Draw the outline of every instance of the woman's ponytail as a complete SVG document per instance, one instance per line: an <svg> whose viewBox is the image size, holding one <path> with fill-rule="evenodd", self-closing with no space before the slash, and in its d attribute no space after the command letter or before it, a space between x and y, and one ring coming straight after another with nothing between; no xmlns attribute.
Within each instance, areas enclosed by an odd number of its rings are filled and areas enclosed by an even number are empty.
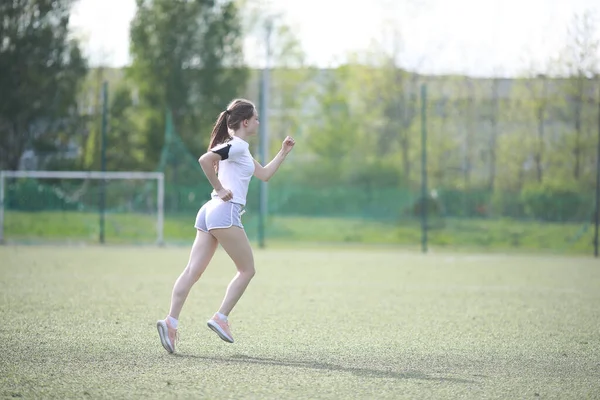
<svg viewBox="0 0 600 400"><path fill-rule="evenodd" d="M215 124L211 134L208 149L209 150L220 144L224 143L230 139L230 137L227 124L228 112L224 110L220 115Z"/></svg>

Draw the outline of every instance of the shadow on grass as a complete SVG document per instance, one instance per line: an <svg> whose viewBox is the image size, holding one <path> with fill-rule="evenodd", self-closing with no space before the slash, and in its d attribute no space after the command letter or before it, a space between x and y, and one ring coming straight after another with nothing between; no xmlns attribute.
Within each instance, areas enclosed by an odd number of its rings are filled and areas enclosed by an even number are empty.
<svg viewBox="0 0 600 400"><path fill-rule="evenodd" d="M252 364L306 368L338 372L347 372L361 377L386 378L401 380L411 379L418 380L472 384L479 383L475 381L457 378L433 377L418 371L413 371L399 372L359 367L348 367L334 364L311 361L302 361L284 360L269 358L252 357L244 355L236 355L229 357L216 357L177 353L173 355L178 357L199 359L227 363Z"/></svg>

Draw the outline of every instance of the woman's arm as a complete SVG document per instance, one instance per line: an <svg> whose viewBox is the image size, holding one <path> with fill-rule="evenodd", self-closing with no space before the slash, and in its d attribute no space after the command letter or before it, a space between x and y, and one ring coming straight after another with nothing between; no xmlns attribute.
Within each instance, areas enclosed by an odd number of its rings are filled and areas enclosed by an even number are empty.
<svg viewBox="0 0 600 400"><path fill-rule="evenodd" d="M281 150L278 153L273 159L273 160L263 167L258 161L254 160L255 168L254 176L263 181L267 182L276 172L285 159L287 155L292 150L295 143L294 139L288 136L283 142Z"/></svg>
<svg viewBox="0 0 600 400"><path fill-rule="evenodd" d="M228 201L232 199L233 195L231 191L223 187L217 176L215 170L214 165L221 160L221 155L213 152L207 152L198 159L199 163L201 167L207 178L215 190L218 196L224 201Z"/></svg>

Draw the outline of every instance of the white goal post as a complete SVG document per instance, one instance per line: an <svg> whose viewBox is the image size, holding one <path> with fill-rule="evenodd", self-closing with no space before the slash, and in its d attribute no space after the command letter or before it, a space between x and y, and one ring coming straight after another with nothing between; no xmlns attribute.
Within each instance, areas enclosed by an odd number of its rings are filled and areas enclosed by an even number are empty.
<svg viewBox="0 0 600 400"><path fill-rule="evenodd" d="M157 244L160 245L164 244L163 230L164 222L164 173L160 172L114 172L92 171L5 171L0 171L0 244L4 243L4 222L5 200L5 178L25 178L56 179L102 179L106 180L115 179L143 180L156 179L158 184L157 195Z"/></svg>

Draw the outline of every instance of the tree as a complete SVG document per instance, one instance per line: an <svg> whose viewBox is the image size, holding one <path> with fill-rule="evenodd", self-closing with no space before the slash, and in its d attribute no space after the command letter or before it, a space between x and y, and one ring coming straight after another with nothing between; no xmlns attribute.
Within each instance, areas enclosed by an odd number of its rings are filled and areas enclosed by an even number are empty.
<svg viewBox="0 0 600 400"><path fill-rule="evenodd" d="M471 176L473 169L474 160L473 151L473 145L475 133L474 127L476 122L475 103L475 93L473 80L469 77L464 77L464 87L460 87L466 91L465 98L466 104L464 114L466 118L464 131L461 145L462 159L461 167L463 174L463 183L465 188L469 188L471 183Z"/></svg>
<svg viewBox="0 0 600 400"><path fill-rule="evenodd" d="M301 116L307 105L308 96L311 91L312 79L316 74L315 69L308 67L305 62L305 53L293 27L286 20L285 15L277 11L272 3L266 3L261 0L239 0L245 34L245 38L249 44L248 61L257 68L252 72L252 86L250 90L257 102L261 94L263 80L266 74L264 69L269 63L269 88L267 110L259 110L263 121L268 116L268 149L270 153L277 152L281 145L281 141L286 135L295 136L304 135L306 125ZM290 157L295 158L303 150L297 149Z"/></svg>
<svg viewBox="0 0 600 400"><path fill-rule="evenodd" d="M557 64L555 59L551 58L545 65L539 65L540 63L529 57L530 50L525 55L528 65L522 74L525 79L515 81L516 91L518 98L519 105L511 110L516 114L523 114L524 120L520 122L527 124L531 121L536 128L528 130L536 137L533 141L532 154L533 161L535 165L535 178L538 183L542 183L545 175L545 170L548 164L547 160L547 156L550 151L547 130L547 120L550 120L553 113L552 106L553 108L552 98L555 94L556 90L556 80L552 78L553 73L552 69Z"/></svg>
<svg viewBox="0 0 600 400"><path fill-rule="evenodd" d="M568 41L561 54L563 72L568 78L565 83L564 90L567 102L566 119L571 121L574 135L569 137L567 145L571 148L573 159L573 168L572 172L574 180L580 180L582 173L582 168L585 163L586 151L594 148L588 142L591 138L591 134L586 138L584 134L586 130L586 121L592 121L592 117L595 113L594 100L596 94L593 88L593 79L599 71L600 62L599 58L600 42L597 37L595 20L591 12L587 11L580 15L576 14L573 19L568 31Z"/></svg>
<svg viewBox="0 0 600 400"><path fill-rule="evenodd" d="M536 170L536 179L540 184L543 180L543 164L545 148L545 122L548 106L549 108L548 87L548 79L546 75L539 75L537 79L531 79L528 83L528 87L533 105L533 110L537 126L537 138L533 156Z"/></svg>
<svg viewBox="0 0 600 400"><path fill-rule="evenodd" d="M360 142L361 127L359 121L360 116L356 113L348 87L348 82L352 81L355 71L349 66L343 66L335 69L322 71L317 77L319 84L314 86L314 97L317 106L313 108L307 118L305 116L307 134L305 146L317 160L305 168L306 173L313 183L330 184L334 182L339 183L348 175L352 175L348 168L356 168L356 160L364 160L365 152Z"/></svg>
<svg viewBox="0 0 600 400"><path fill-rule="evenodd" d="M114 140L115 135L124 134L129 138L137 133L136 128L126 132L113 133L114 125L122 125L121 117L127 113L125 109L115 109L114 102L118 103L120 108L126 105L121 101L119 92L128 86L124 78L125 70L118 68L109 68L101 65L90 69L86 77L81 84L77 99L80 116L80 133L77 138L80 143L80 155L79 160L80 168L86 170L98 170L101 166L102 122L103 114L103 87L106 82L108 89L108 99L107 120L108 124L107 135L107 170L115 170L115 166L110 162L111 158L108 154L118 151L124 153L120 157L129 157L119 142L121 138ZM126 107L132 107L128 103Z"/></svg>
<svg viewBox="0 0 600 400"><path fill-rule="evenodd" d="M493 190L495 186L497 163L497 146L499 130L498 130L500 102L499 95L499 89L500 81L497 77L492 80L491 98L491 102L488 115L490 124L489 153L489 189Z"/></svg>
<svg viewBox="0 0 600 400"><path fill-rule="evenodd" d="M359 122L361 129L367 136L362 139L363 150L375 155L378 160L392 160L395 168L405 183L410 182L415 159L415 124L418 120L419 110L418 98L420 77L417 73L404 70L399 65L399 35L396 31L393 36L395 47L389 52L375 42L370 51L356 53L350 56L353 76L348 85L348 96L355 100L354 112L360 114Z"/></svg>
<svg viewBox="0 0 600 400"><path fill-rule="evenodd" d="M76 128L78 117L76 105L76 97L79 85L86 73L86 63L76 41L69 39L69 19L72 0L25 0L23 1L0 1L0 94L0 169L17 169L24 150L29 148L51 152L68 142L78 133Z"/></svg>
<svg viewBox="0 0 600 400"><path fill-rule="evenodd" d="M135 125L135 110L133 100L132 90L126 82L122 82L111 91L109 113L110 117L107 141L110 145L107 148L106 161L108 170L137 170L143 163L143 153L139 142L140 136Z"/></svg>
<svg viewBox="0 0 600 400"><path fill-rule="evenodd" d="M302 110L306 103L309 85L316 72L305 65L305 55L300 43L290 26L282 23L277 26L272 45L273 51L273 62L274 68L271 75L272 80L270 96L272 108L277 110L277 114L270 116L273 121L271 125L272 138L271 143L272 151L277 151L281 144L281 140L288 135L295 136L302 128L303 123Z"/></svg>
<svg viewBox="0 0 600 400"><path fill-rule="evenodd" d="M165 113L169 110L172 114L176 130L193 154L198 154L205 150L211 127L216 117L232 99L246 94L247 71L243 64L242 37L237 5L234 1L192 0L137 0L138 10L131 24L131 52L133 61L128 73L131 82L138 92L140 101L137 111L145 116L140 128L144 130L147 164L156 164L164 143Z"/></svg>

